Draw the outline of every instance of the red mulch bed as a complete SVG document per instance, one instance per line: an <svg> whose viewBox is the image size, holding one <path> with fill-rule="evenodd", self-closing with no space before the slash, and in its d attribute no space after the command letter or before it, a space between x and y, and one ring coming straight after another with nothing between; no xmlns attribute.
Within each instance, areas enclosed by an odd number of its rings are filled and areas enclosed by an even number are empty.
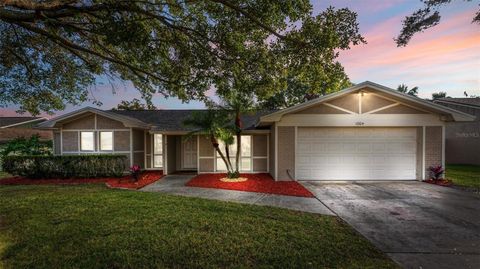
<svg viewBox="0 0 480 269"><path fill-rule="evenodd" d="M133 181L131 176L125 176L121 178L117 178L109 179L106 183L108 187L115 188L134 189L138 189L150 184L162 178L163 176L163 172L161 171L146 171L141 174L139 179L137 182Z"/></svg>
<svg viewBox="0 0 480 269"><path fill-rule="evenodd" d="M118 178L84 178L62 179L33 179L22 177L15 177L0 179L0 185L46 185L51 184L64 185L69 185L93 183L106 183L107 186L113 188L138 189L143 187L156 181L163 177L163 171L146 171L141 174L141 176L137 183L132 181L132 177L129 175Z"/></svg>
<svg viewBox="0 0 480 269"><path fill-rule="evenodd" d="M449 180L444 179L438 180L434 181L436 180L429 179L428 180L424 180L423 182L431 184L439 185L440 186L449 187L453 185L453 183Z"/></svg>
<svg viewBox="0 0 480 269"><path fill-rule="evenodd" d="M195 187L212 188L232 190L273 194L304 197L314 197L314 195L296 181L274 181L272 177L269 174L263 173L261 174L242 174L239 176L248 178L248 180L243 182L224 182L219 180L227 175L223 174L201 174L196 176L186 183L186 186Z"/></svg>

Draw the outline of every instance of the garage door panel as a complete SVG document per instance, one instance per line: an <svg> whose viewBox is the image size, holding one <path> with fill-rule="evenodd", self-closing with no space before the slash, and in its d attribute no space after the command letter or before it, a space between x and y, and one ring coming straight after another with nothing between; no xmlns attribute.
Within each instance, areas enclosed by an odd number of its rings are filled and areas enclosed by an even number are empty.
<svg viewBox="0 0 480 269"><path fill-rule="evenodd" d="M416 130L412 128L301 128L297 131L297 161L296 174L298 179L303 180L382 180L415 179L416 153Z"/></svg>

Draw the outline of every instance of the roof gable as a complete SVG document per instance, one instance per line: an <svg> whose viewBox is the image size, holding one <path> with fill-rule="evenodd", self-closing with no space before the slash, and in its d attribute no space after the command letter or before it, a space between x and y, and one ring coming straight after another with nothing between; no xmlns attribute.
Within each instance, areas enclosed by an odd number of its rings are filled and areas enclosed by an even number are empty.
<svg viewBox="0 0 480 269"><path fill-rule="evenodd" d="M418 113L434 113L444 115L455 121L471 121L475 119L473 116L450 108L439 105L423 99L405 94L384 86L368 81L356 85L337 92L314 99L301 104L272 113L261 117L260 122L263 123L279 121L283 115L293 113L307 109L320 104L324 104L333 105L340 109L344 109L341 107L349 106L351 114L374 113L380 108L369 108L369 112L363 111L358 111L357 106L354 105L354 101L353 94L357 93L362 94L372 94L384 100L392 102L392 107L398 104L409 107L413 110L422 111ZM350 101L344 97L349 95L353 96ZM408 112L412 113L413 111Z"/></svg>
<svg viewBox="0 0 480 269"><path fill-rule="evenodd" d="M31 124L46 120L45 118L41 117L0 117L0 128L9 128L30 123Z"/></svg>
<svg viewBox="0 0 480 269"><path fill-rule="evenodd" d="M38 124L36 128L45 129L54 128L58 128L60 124L71 121L75 119L84 117L85 115L92 114L96 114L118 121L122 122L126 127L145 128L149 128L148 124L140 120L124 115L115 114L110 111L106 111L90 107L86 107L79 110L68 113L50 120Z"/></svg>

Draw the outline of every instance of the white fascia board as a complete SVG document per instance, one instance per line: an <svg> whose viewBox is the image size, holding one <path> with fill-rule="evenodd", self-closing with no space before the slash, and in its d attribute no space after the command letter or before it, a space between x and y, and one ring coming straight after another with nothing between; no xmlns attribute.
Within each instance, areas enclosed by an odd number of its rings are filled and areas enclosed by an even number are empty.
<svg viewBox="0 0 480 269"><path fill-rule="evenodd" d="M310 107L327 101L358 90L365 87L369 87L384 93L408 100L414 103L451 115L455 121L473 121L476 117L472 115L449 108L409 95L370 81L366 81L356 85L334 93L320 97L292 107L281 110L275 112L261 117L258 125L265 122L278 122L284 114L290 113L305 109Z"/></svg>
<svg viewBox="0 0 480 269"><path fill-rule="evenodd" d="M125 124L126 127L142 128L147 129L151 126L140 121L126 116L120 115L115 115L114 113L110 113L102 110L90 107L86 107L72 112L71 112L55 118L41 123L36 126L36 128L41 129L46 128L44 129L49 129L53 128L57 122L89 112L103 116L115 120L120 121Z"/></svg>

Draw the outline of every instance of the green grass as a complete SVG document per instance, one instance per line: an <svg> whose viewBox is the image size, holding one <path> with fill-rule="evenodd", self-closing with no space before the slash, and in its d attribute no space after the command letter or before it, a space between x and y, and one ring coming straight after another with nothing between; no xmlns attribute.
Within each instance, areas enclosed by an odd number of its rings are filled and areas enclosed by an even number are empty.
<svg viewBox="0 0 480 269"><path fill-rule="evenodd" d="M108 189L101 185L78 185L74 186L0 186L0 267L11 268L250 268L254 267L273 268L396 268L395 264L369 242L336 217L296 212L283 209L223 202L150 193Z"/></svg>
<svg viewBox="0 0 480 269"><path fill-rule="evenodd" d="M0 172L0 179L4 178L11 177L11 175L5 172L1 171Z"/></svg>
<svg viewBox="0 0 480 269"><path fill-rule="evenodd" d="M446 178L452 180L454 184L460 186L470 188L475 190L480 191L480 166L470 165L446 165Z"/></svg>

